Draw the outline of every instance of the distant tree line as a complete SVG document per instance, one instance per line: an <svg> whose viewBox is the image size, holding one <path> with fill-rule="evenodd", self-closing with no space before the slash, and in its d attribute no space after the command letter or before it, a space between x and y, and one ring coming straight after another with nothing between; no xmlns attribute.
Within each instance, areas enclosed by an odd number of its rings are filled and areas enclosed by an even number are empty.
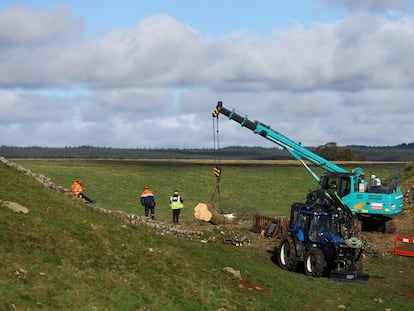
<svg viewBox="0 0 414 311"><path fill-rule="evenodd" d="M315 149L315 153L319 155L328 160L345 161L365 161L367 157L362 154L358 154L353 152L350 148L344 147L340 147L334 142L330 142L326 144L319 146Z"/></svg>
<svg viewBox="0 0 414 311"><path fill-rule="evenodd" d="M8 158L79 158L96 159L100 158L105 159L223 159L246 160L289 160L293 157L285 150L274 148L235 146L221 148L217 150L205 148L189 148L185 149L171 148L160 148L156 149L144 148L118 148L87 146L54 148L52 147L43 147L31 146L27 147L5 146L0 146L0 156ZM334 142L330 142L324 145L316 147L305 147L330 161L393 161L410 162L414 161L414 143L383 147L367 146L352 146L340 147Z"/></svg>

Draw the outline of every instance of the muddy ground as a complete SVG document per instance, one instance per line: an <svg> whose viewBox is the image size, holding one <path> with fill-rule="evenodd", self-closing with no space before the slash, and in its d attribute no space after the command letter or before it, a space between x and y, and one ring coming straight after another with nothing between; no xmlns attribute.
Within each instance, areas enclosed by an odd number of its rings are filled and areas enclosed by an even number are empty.
<svg viewBox="0 0 414 311"><path fill-rule="evenodd" d="M235 224L218 225L214 225L207 223L183 224L179 226L183 229L204 231L204 238L205 242L222 242L230 245L242 247L248 247L256 250L256 251L269 253L274 249L276 242L276 238L267 238L262 234L255 233L252 229L252 221L240 221ZM414 191L414 177L401 184L402 191L406 199L404 204L404 208L403 212L394 218L396 226L395 232L388 234L377 232L371 232L361 231L361 239L367 242L366 256L372 256L390 254L394 253L394 240L396 236L410 238L414 237L414 194L409 193Z"/></svg>

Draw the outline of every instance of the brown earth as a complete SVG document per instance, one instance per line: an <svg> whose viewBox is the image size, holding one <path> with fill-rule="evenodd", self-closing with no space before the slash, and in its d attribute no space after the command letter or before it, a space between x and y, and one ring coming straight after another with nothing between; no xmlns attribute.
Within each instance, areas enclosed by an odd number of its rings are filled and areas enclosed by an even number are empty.
<svg viewBox="0 0 414 311"><path fill-rule="evenodd" d="M234 224L214 225L204 222L179 225L183 229L204 231L204 242L220 242L240 247L249 247L259 252L268 253L274 249L276 242L274 238L267 238L262 234L255 233L252 229L252 221L240 221ZM404 182L401 186L405 199L404 208L403 212L394 218L396 226L395 232L390 234L385 234L378 232L367 232L363 231L360 237L368 243L366 252L367 256L383 255L394 253L394 240L396 236L408 238L414 237L414 177L412 177ZM413 199L409 199L411 195Z"/></svg>
<svg viewBox="0 0 414 311"><path fill-rule="evenodd" d="M413 199L412 192L414 188L414 176L401 184L401 190L405 197L404 208L403 212L395 217L396 229L394 233L390 234L383 234L375 232L363 232L369 242L372 243L380 254L393 253L394 251L394 237L401 237L410 238L414 237L414 203Z"/></svg>

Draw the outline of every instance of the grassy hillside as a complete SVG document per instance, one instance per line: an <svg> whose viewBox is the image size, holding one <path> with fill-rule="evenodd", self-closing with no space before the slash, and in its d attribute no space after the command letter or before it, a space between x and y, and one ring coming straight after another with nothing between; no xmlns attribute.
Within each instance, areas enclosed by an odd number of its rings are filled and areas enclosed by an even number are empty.
<svg viewBox="0 0 414 311"><path fill-rule="evenodd" d="M5 208L0 208L0 310L255 310L334 310L343 305L349 310L411 310L414 306L412 292L414 288L414 262L409 258L388 255L370 259L366 264L366 269L371 275L372 283L367 285L336 283L324 278L318 279L280 270L270 259L270 254L257 251L256 246L236 247L219 243L203 243L159 235L147 229L125 225L86 206L75 203L65 196L40 185L31 178L0 163L0 200L19 202L30 210L29 215L17 214ZM211 168L202 166L156 166L144 169L121 163L101 164L85 162L79 163L63 162L57 166L45 163L32 170L49 175L58 184L69 186L72 180L79 177L85 179L86 193L104 205L124 206L136 211L135 198L144 180L158 190L160 199L168 195L176 185L189 195L187 212L194 202L208 198L211 193ZM241 188L243 180L252 182L253 188L245 186L238 197L225 198L236 206L250 206L251 202L243 197L252 194L256 204L271 204L272 200L260 194L264 190L273 196L275 185L284 184L280 181L267 181L271 176L286 180L296 173L281 170L271 171L263 166L241 171L235 167L228 171ZM266 292L248 291L238 288L239 281L222 269L229 266L240 271L242 278L262 286ZM123 186L112 191L111 177L117 181L125 180ZM169 219L169 211L160 212L160 218ZM190 222L191 212L184 215ZM198 198L193 191L200 191ZM258 185L263 189L257 191Z"/></svg>
<svg viewBox="0 0 414 311"><path fill-rule="evenodd" d="M175 188L179 190L185 201L185 208L182 213L182 219L188 221L194 221L193 208L200 202L206 202L213 199L217 208L229 213L236 212L243 218L251 219L252 215L257 211L267 215L283 215L288 216L291 203L295 201L300 202L305 200L307 191L317 187L317 183L303 167L296 164L288 165L240 165L229 163L222 163L221 189L220 196L215 191L216 180L213 171L214 164L189 164L185 162L175 161L154 162L115 160L63 160L49 161L43 160L15 160L20 164L36 173L41 173L51 178L56 184L69 188L74 180L79 178L83 180L84 192L103 207L143 215L143 211L138 198L144 185L149 185L154 193L157 202L156 217L163 221L170 221L171 213L169 206L169 198ZM381 177L387 177L394 167L366 165L363 168L368 176L373 173Z"/></svg>

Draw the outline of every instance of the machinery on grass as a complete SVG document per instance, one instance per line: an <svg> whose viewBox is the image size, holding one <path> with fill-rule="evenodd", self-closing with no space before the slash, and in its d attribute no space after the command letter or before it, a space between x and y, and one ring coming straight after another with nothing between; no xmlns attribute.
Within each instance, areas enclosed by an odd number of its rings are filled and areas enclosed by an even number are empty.
<svg viewBox="0 0 414 311"><path fill-rule="evenodd" d="M365 283L369 281L369 275L362 272L362 256L364 249L363 242L356 237L355 218L351 211L342 201L334 189L326 190L319 189L308 193L306 203L292 203L288 232L277 236L278 243L273 254L280 268L297 272L302 266L305 274L314 277L328 276L335 281Z"/></svg>
<svg viewBox="0 0 414 311"><path fill-rule="evenodd" d="M258 121L253 121L235 112L224 107L220 100L211 115L217 119L220 113L233 120L257 134L275 143L287 151L296 159L301 162L306 169L319 184L319 190L328 191L331 185L335 185L337 195L346 206L349 207L350 211L358 217L363 229L380 231L386 233L391 233L395 231L395 224L392 216L402 212L403 206L403 195L400 188L398 175L391 176L390 181L388 185L373 186L368 186L368 182L364 180L365 175L362 169L358 167L354 169L350 172L343 168L327 160L281 134L270 127ZM326 171L319 177L318 177L305 160Z"/></svg>

